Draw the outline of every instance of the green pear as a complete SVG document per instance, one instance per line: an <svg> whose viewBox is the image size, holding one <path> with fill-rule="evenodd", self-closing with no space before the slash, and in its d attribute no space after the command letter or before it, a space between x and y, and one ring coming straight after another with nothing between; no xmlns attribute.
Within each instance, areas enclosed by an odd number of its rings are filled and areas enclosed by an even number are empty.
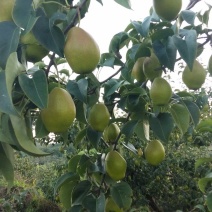
<svg viewBox="0 0 212 212"><path fill-rule="evenodd" d="M73 71L74 72L78 74L88 74L92 72L97 66L100 59L100 50L98 45L91 35L81 28L79 27L72 27L69 31L67 35L66 41L64 49L64 54L68 63Z"/></svg>

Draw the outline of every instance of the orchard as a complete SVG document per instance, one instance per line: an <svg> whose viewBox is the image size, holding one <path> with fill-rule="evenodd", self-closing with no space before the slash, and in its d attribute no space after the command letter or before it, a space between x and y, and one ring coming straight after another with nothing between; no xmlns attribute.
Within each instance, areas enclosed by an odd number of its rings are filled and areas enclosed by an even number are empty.
<svg viewBox="0 0 212 212"><path fill-rule="evenodd" d="M0 172L7 183L8 193L13 187L16 179L14 170L17 153L21 152L34 157L47 157L52 154L39 148L43 145L50 149L52 144L61 143L61 152L65 154L64 149L71 147L72 151L67 154L64 162L66 166L53 187L53 195L65 211L78 212L82 211L99 212L146 211L175 211L179 208L183 211L212 211L212 197L210 164L212 160L209 150L206 155L200 147L198 155L192 154L191 146L203 146L202 142L210 150L212 127L211 99L212 95L212 51L208 45L212 45L212 29L209 24L212 5L202 1L207 9L203 12L195 12L191 9L200 1L191 0L187 7L183 9L182 0L153 0L148 16L142 20L133 20L123 30L112 37L107 52L102 53L93 36L80 26L80 22L88 13L91 0L0 0L0 168ZM106 71L108 67L114 69L114 73L101 82L96 71ZM184 180L187 184L191 183L195 191L189 197L181 195L189 187L179 184ZM121 6L131 10L130 0L114 0ZM205 65L199 58L208 50L211 55ZM168 206L168 201L174 201L176 196L183 206L173 204ZM208 166L204 173L197 175L198 169ZM167 189L172 192L173 198L168 197ZM185 157L190 156L188 160L183 161L182 156L185 152ZM178 173L184 173L182 167L187 168L186 176ZM172 82L182 86L177 90ZM104 7L104 0L96 1ZM163 203L162 196L166 196L167 203Z"/></svg>

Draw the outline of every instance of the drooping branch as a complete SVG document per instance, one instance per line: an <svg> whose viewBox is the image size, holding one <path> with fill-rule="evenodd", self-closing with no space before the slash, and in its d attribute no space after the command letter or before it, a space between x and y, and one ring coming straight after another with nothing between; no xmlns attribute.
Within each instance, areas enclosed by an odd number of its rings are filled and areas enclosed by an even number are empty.
<svg viewBox="0 0 212 212"><path fill-rule="evenodd" d="M187 5L186 10L190 10L192 8L200 1L202 0L190 0L189 4Z"/></svg>
<svg viewBox="0 0 212 212"><path fill-rule="evenodd" d="M75 25L78 18L78 13L76 10L76 12L71 22L66 28L64 31L64 35L65 34ZM78 6L77 7L78 12L79 11L81 11L81 10L87 2L89 0L83 0L81 4Z"/></svg>

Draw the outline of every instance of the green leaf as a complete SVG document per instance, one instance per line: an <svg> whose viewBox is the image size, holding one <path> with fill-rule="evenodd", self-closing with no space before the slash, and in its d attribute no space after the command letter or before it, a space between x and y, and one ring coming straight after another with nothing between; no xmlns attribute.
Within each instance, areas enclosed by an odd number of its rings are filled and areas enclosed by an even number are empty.
<svg viewBox="0 0 212 212"><path fill-rule="evenodd" d="M208 158L200 158L196 160L195 165L195 169L196 169L201 165L204 163L212 162L212 157Z"/></svg>
<svg viewBox="0 0 212 212"><path fill-rule="evenodd" d="M20 35L20 28L16 26L13 22L7 21L2 21L4 22L0 22L0 35L1 33L0 40L0 56L1 54L0 61L0 67L3 69L5 69L7 60L9 56L12 52L16 52L18 46Z"/></svg>
<svg viewBox="0 0 212 212"><path fill-rule="evenodd" d="M49 132L45 127L42 120L40 113L36 121L35 130L35 134L36 138L42 138L48 135L49 133Z"/></svg>
<svg viewBox="0 0 212 212"><path fill-rule="evenodd" d="M125 32L120 32L113 36L112 40L110 41L109 48L109 52L111 53L115 53L115 56L119 51L119 50L125 46L128 41L129 37L127 33Z"/></svg>
<svg viewBox="0 0 212 212"><path fill-rule="evenodd" d="M149 118L150 127L153 131L153 133L161 140L165 142L168 142L169 140L169 138L174 127L174 125L172 117L169 113L160 113L158 116L152 115Z"/></svg>
<svg viewBox="0 0 212 212"><path fill-rule="evenodd" d="M149 31L150 24L152 19L152 16L149 16L145 18L142 23L141 28L140 34L144 37L146 37L148 35Z"/></svg>
<svg viewBox="0 0 212 212"><path fill-rule="evenodd" d="M77 205L83 204L82 203L83 201L86 196L89 192L91 188L92 185L90 181L86 180L79 182L75 187L73 190L72 195L72 206Z"/></svg>
<svg viewBox="0 0 212 212"><path fill-rule="evenodd" d="M102 192L99 197L96 198L93 194L88 194L90 195L86 196L82 203L84 207L85 208L89 211L96 212L104 212L105 206L105 196Z"/></svg>
<svg viewBox="0 0 212 212"><path fill-rule="evenodd" d="M125 211L130 208L132 202L132 198L133 192L129 185L125 182L121 182L119 183L113 184L110 188L110 192L113 199L117 205Z"/></svg>
<svg viewBox="0 0 212 212"><path fill-rule="evenodd" d="M88 127L87 130L87 137L90 142L93 146L93 147L97 149L98 145L102 135L102 132L99 132L94 130L90 127Z"/></svg>
<svg viewBox="0 0 212 212"><path fill-rule="evenodd" d="M0 111L1 111L5 113L14 115L18 115L18 113L14 107L12 100L12 92L13 86L15 79L24 69L24 68L18 61L16 52L14 52L10 54L8 59L7 62L5 71L0 72Z"/></svg>
<svg viewBox="0 0 212 212"><path fill-rule="evenodd" d="M66 182L60 187L59 192L59 197L61 204L62 202L63 207L64 207L68 210L70 207L71 209L71 204L72 192L77 183L76 181L70 181Z"/></svg>
<svg viewBox="0 0 212 212"><path fill-rule="evenodd" d="M197 32L194 30L188 30L184 29L180 31L180 36L176 35L173 36L173 39L177 49L178 49L179 53L182 58L187 64L190 69L191 70L192 70L194 61L196 59L197 43Z"/></svg>
<svg viewBox="0 0 212 212"><path fill-rule="evenodd" d="M30 0L27 1L23 0L16 0L15 3L13 10L13 19L16 25L25 30L24 33L30 32L32 28L36 21L37 21L38 17L37 18L34 9L33 11L32 2L34 1Z"/></svg>
<svg viewBox="0 0 212 212"><path fill-rule="evenodd" d="M187 132L189 126L190 120L190 115L187 109L184 105L180 104L173 104L171 107L170 111L173 118L182 135L184 135L185 132Z"/></svg>
<svg viewBox="0 0 212 212"><path fill-rule="evenodd" d="M212 132L212 118L209 117L209 118L202 119L200 123L197 125L196 130L199 132Z"/></svg>
<svg viewBox="0 0 212 212"><path fill-rule="evenodd" d="M139 120L134 131L135 131L136 135L142 140L145 141L149 141L149 131L150 133L149 126L149 120L145 119L141 119L143 120Z"/></svg>
<svg viewBox="0 0 212 212"><path fill-rule="evenodd" d="M210 212L211 210L212 212L212 192L210 192L207 196L206 200L206 204Z"/></svg>
<svg viewBox="0 0 212 212"><path fill-rule="evenodd" d="M112 79L108 80L105 84L105 88L104 97L107 97L114 93L121 85L123 82L124 81L120 81L116 79Z"/></svg>
<svg viewBox="0 0 212 212"><path fill-rule="evenodd" d="M80 122L86 124L87 124L86 113L86 104L80 101L75 101L76 111L76 119Z"/></svg>
<svg viewBox="0 0 212 212"><path fill-rule="evenodd" d="M126 139L130 137L131 137L134 132L134 130L138 122L138 120L131 120L129 121L123 125L121 129L121 133L125 135L126 137Z"/></svg>
<svg viewBox="0 0 212 212"><path fill-rule="evenodd" d="M130 0L113 0L122 6L128 9L131 9L131 4Z"/></svg>
<svg viewBox="0 0 212 212"><path fill-rule="evenodd" d="M212 182L212 177L204 177L206 178L201 178L198 182L199 189L204 193L205 191L205 189L209 182Z"/></svg>
<svg viewBox="0 0 212 212"><path fill-rule="evenodd" d="M56 183L54 187L54 195L56 195L56 193L61 187L62 186L69 182L76 182L80 179L78 174L72 172L68 172L70 173L67 173L58 178Z"/></svg>
<svg viewBox="0 0 212 212"><path fill-rule="evenodd" d="M170 36L174 35L174 31L173 30L169 28L164 28L166 29L161 29L154 32L151 36L152 42L154 42L158 40L165 39L166 39Z"/></svg>
<svg viewBox="0 0 212 212"><path fill-rule="evenodd" d="M44 152L36 147L33 140L29 138L28 134L27 133L26 123L24 117L20 117L12 115L10 115L10 119L12 124L13 129L13 133L12 131L11 134L13 138L22 149L22 151L24 151L29 154L35 156L43 156L51 154L49 153Z"/></svg>
<svg viewBox="0 0 212 212"><path fill-rule="evenodd" d="M78 133L77 134L75 140L75 144L79 144L87 134L87 128L85 128Z"/></svg>
<svg viewBox="0 0 212 212"><path fill-rule="evenodd" d="M183 19L184 20L189 24L192 25L194 25L194 22L196 17L196 13L190 10L185 10L181 11L180 15Z"/></svg>
<svg viewBox="0 0 212 212"><path fill-rule="evenodd" d="M114 68L114 65L120 66L124 65L122 61L116 57L115 58L114 54L110 53L103 53L102 55L101 53L101 58L99 64L101 67L106 66L113 68Z"/></svg>
<svg viewBox="0 0 212 212"><path fill-rule="evenodd" d="M77 172L78 165L80 160L82 156L83 155L75 155L69 160L68 165L68 171L71 172Z"/></svg>
<svg viewBox="0 0 212 212"><path fill-rule="evenodd" d="M39 18L32 29L32 31L35 37L41 44L43 46L47 49L57 54L61 57L65 56L64 55L63 53L65 41L64 35L60 28L59 28L56 26L51 24L49 20L41 9L38 9L36 15L40 17Z"/></svg>
<svg viewBox="0 0 212 212"><path fill-rule="evenodd" d="M198 122L199 124L200 115L200 111L198 106L194 103L190 101L186 100L183 101L185 107L186 107L190 115L192 121L195 126L197 126Z"/></svg>
<svg viewBox="0 0 212 212"><path fill-rule="evenodd" d="M14 177L14 172L13 165L12 161L8 157L8 153L11 154L12 154L13 151L12 148L9 148L8 144L2 144L0 141L0 162L1 160L0 167L0 174L1 172L8 183L9 188L10 187L13 185ZM7 153L6 155L5 150L3 146L7 147Z"/></svg>
<svg viewBox="0 0 212 212"><path fill-rule="evenodd" d="M204 206L199 204L197 205L196 206L195 204L194 209L198 209L203 212L206 212Z"/></svg>
<svg viewBox="0 0 212 212"><path fill-rule="evenodd" d="M41 109L43 109L47 107L48 101L48 88L46 76L44 71L42 70L37 70L31 77L24 74L20 74L18 77L19 83L22 89L28 98L37 106Z"/></svg>
<svg viewBox="0 0 212 212"><path fill-rule="evenodd" d="M69 80L69 82L68 82L66 87L69 92L70 93L77 99L85 103L87 103L87 97L88 81L85 79L83 78L78 81L77 82L73 80Z"/></svg>
<svg viewBox="0 0 212 212"><path fill-rule="evenodd" d="M123 142L122 143L123 147L124 146L129 150L135 154L137 154L137 151L134 145L128 142L127 143Z"/></svg>
<svg viewBox="0 0 212 212"><path fill-rule="evenodd" d="M174 46L173 37L168 37L166 43L159 41L155 41L153 44L153 48L156 55L161 63L162 64L171 70L174 70L174 66L175 66L177 50L175 44Z"/></svg>

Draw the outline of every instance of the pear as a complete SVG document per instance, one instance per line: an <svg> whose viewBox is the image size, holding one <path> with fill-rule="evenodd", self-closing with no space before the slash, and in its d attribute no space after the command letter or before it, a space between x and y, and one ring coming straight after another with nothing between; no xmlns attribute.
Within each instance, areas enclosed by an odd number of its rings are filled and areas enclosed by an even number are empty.
<svg viewBox="0 0 212 212"><path fill-rule="evenodd" d="M146 57L143 63L143 67L144 75L151 81L153 81L156 77L160 77L162 74L161 64L160 63L156 55L154 54L156 53L151 52L151 53L150 57Z"/></svg>
<svg viewBox="0 0 212 212"><path fill-rule="evenodd" d="M148 163L155 166L162 162L164 160L165 156L165 150L163 144L158 140L153 140L149 142L146 147L144 152L145 156L146 159Z"/></svg>
<svg viewBox="0 0 212 212"><path fill-rule="evenodd" d="M155 12L157 13L159 17L168 21L171 21L175 19L180 11L182 7L182 0L153 0L153 4Z"/></svg>
<svg viewBox="0 0 212 212"><path fill-rule="evenodd" d="M108 110L104 103L98 103L94 105L93 105L90 111L88 118L88 122L93 129L100 132L103 132L105 128L106 128L108 124L110 119L110 115Z"/></svg>
<svg viewBox="0 0 212 212"><path fill-rule="evenodd" d="M68 129L73 122L76 116L76 108L73 100L70 94L64 89L57 87L56 87L50 92L49 96L48 107L42 110L41 113L41 117L44 124L44 125L49 132L59 133L64 132Z"/></svg>
<svg viewBox="0 0 212 212"><path fill-rule="evenodd" d="M30 32L26 34L22 36L21 35L20 41L23 46L23 47L25 50L26 60L30 62L35 63L40 61L47 55L49 51L41 45L35 37L32 32Z"/></svg>
<svg viewBox="0 0 212 212"><path fill-rule="evenodd" d="M170 101L172 94L172 90L170 85L166 80L161 77L156 77L158 78L155 78L152 84L149 92L150 94L150 98L151 98L154 105L161 106L168 104L169 100Z"/></svg>
<svg viewBox="0 0 212 212"><path fill-rule="evenodd" d="M200 88L204 84L206 77L206 72L203 66L196 60L195 59L192 70L190 70L188 66L185 67L183 72L182 75L182 79L184 83L189 89L196 90Z"/></svg>
<svg viewBox="0 0 212 212"><path fill-rule="evenodd" d="M145 59L145 57L141 57L137 59L132 69L132 70L131 74L133 78L137 80L137 81L143 83L141 82L145 82L146 78L146 77L143 70L143 63Z"/></svg>
<svg viewBox="0 0 212 212"><path fill-rule="evenodd" d="M212 55L211 55L208 62L208 71L212 77Z"/></svg>
<svg viewBox="0 0 212 212"><path fill-rule="evenodd" d="M64 54L68 63L73 71L74 72L78 74L88 74L92 72L97 66L100 59L100 50L98 45L91 35L81 28L79 27L74 27L69 30L67 36L64 49Z"/></svg>

